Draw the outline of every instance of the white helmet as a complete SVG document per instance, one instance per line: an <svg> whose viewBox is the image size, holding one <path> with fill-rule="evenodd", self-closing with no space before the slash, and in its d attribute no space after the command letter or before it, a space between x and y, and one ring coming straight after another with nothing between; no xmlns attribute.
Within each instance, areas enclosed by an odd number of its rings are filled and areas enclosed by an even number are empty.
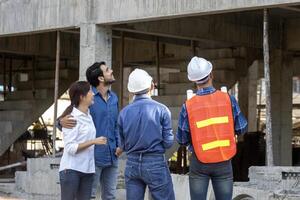
<svg viewBox="0 0 300 200"><path fill-rule="evenodd" d="M128 86L128 91L132 93L137 93L150 88L153 80L151 76L145 71L141 69L136 69L129 75Z"/></svg>
<svg viewBox="0 0 300 200"><path fill-rule="evenodd" d="M187 69L188 75L188 79L191 81L198 81L206 77L211 73L212 69L212 65L210 62L203 58L197 57L196 56L192 58L188 65Z"/></svg>

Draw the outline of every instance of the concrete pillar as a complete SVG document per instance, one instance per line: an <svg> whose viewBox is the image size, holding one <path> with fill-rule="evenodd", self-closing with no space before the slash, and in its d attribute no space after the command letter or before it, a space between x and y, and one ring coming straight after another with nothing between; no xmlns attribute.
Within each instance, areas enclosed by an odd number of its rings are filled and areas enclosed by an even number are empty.
<svg viewBox="0 0 300 200"><path fill-rule="evenodd" d="M123 86L122 84L123 92L123 106L125 106L129 104L132 99L133 96L129 92L127 88L128 79L129 75L133 69L134 68L128 67L124 69L123 76Z"/></svg>
<svg viewBox="0 0 300 200"><path fill-rule="evenodd" d="M292 68L288 62L287 63L288 59L284 59L282 51L275 51L271 56L270 70L271 86L271 104L272 130L273 140L274 162L275 165L279 165L288 166L292 164L292 146L291 142L292 134L292 80L293 72Z"/></svg>
<svg viewBox="0 0 300 200"><path fill-rule="evenodd" d="M241 110L245 117L248 119L248 99L249 94L248 89L249 91L248 84L248 76L244 76L240 78L238 84L238 102Z"/></svg>
<svg viewBox="0 0 300 200"><path fill-rule="evenodd" d="M112 40L112 64L111 64L113 71L114 76L116 80L117 81L113 84L111 89L118 95L119 101L119 108L122 109L121 106L120 94L121 84L121 73L120 69L121 61L120 59L121 55L121 44L120 46L121 41L120 39L114 38Z"/></svg>
<svg viewBox="0 0 300 200"><path fill-rule="evenodd" d="M240 62L238 67L237 76L239 77L238 82L238 102L241 110L245 117L248 118L248 103L249 89L248 84L249 80L247 71L248 69L247 63L244 59L244 62Z"/></svg>
<svg viewBox="0 0 300 200"><path fill-rule="evenodd" d="M257 60L252 63L252 64L248 69L248 117L247 115L248 123L248 131L251 132L256 132L258 127L257 126L257 89L259 77L259 61Z"/></svg>
<svg viewBox="0 0 300 200"><path fill-rule="evenodd" d="M112 29L108 26L100 26L95 24L85 23L80 25L80 65L79 80L86 80L85 76L85 72L88 67L92 64L97 61L105 61L109 67L111 67L112 61Z"/></svg>

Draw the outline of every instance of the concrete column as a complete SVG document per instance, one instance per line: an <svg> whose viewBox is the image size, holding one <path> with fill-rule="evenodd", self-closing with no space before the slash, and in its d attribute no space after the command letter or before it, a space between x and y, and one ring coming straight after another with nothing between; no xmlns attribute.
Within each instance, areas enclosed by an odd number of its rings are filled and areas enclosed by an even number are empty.
<svg viewBox="0 0 300 200"><path fill-rule="evenodd" d="M121 52L121 44L120 46L121 40L119 39L116 38L112 39L112 47L113 45L112 52L112 64L111 64L113 71L114 76L116 80L117 81L113 84L111 89L118 95L119 101L119 108L122 109L120 106L121 106L120 102L120 89L122 82L121 84L120 70L120 66L121 62L120 58Z"/></svg>
<svg viewBox="0 0 300 200"><path fill-rule="evenodd" d="M238 78L239 76L238 83L238 102L241 110L245 117L248 118L248 103L249 89L248 84L249 80L247 71L248 69L248 67L245 61L244 62L240 62L237 73Z"/></svg>
<svg viewBox="0 0 300 200"><path fill-rule="evenodd" d="M123 76L123 86L122 84L123 92L123 106L125 106L129 104L132 99L133 96L129 92L127 88L128 79L129 75L133 69L130 67L128 67L124 69Z"/></svg>
<svg viewBox="0 0 300 200"><path fill-rule="evenodd" d="M257 130L257 88L259 77L259 61L257 60L252 63L248 70L248 118L247 116L248 122L248 131L251 132L256 132Z"/></svg>
<svg viewBox="0 0 300 200"><path fill-rule="evenodd" d="M112 61L112 29L108 26L100 26L95 24L85 23L80 25L80 67L79 80L86 80L85 76L85 72L88 67L92 64L97 61L106 61L107 65L111 67Z"/></svg>
<svg viewBox="0 0 300 200"><path fill-rule="evenodd" d="M282 51L275 51L271 56L270 71L271 81L271 103L272 131L273 139L274 161L274 165L280 165L287 166L292 164L292 147L291 143L292 133L292 80L293 72L292 68L287 61L289 59L284 59Z"/></svg>
<svg viewBox="0 0 300 200"><path fill-rule="evenodd" d="M248 98L249 94L248 81L248 76L244 76L240 78L238 85L238 102L241 110L245 117L248 119Z"/></svg>

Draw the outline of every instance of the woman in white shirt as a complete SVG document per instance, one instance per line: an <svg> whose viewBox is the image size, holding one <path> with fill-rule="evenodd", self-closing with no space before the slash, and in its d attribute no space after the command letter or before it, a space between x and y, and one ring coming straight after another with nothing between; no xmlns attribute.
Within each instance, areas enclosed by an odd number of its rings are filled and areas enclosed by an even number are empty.
<svg viewBox="0 0 300 200"><path fill-rule="evenodd" d="M89 112L89 107L93 102L93 94L87 81L79 81L74 83L70 86L69 93L71 104L64 112L61 117L71 114L76 119L77 123L75 127L71 129L62 128L63 136L64 150L60 165L59 171L61 190L61 199L64 200L90 200L93 178L93 174L95 173L94 152L94 145L105 145L107 141L105 137L101 137L95 138L96 132L92 118Z"/></svg>

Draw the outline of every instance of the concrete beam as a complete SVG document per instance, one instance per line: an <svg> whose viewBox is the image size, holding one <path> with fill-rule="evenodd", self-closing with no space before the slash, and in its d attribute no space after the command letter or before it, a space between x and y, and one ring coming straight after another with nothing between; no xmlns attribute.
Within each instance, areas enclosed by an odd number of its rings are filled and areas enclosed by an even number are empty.
<svg viewBox="0 0 300 200"><path fill-rule="evenodd" d="M261 48L262 46L262 28L258 25L251 25L252 21L248 26L246 22L237 20L232 22L231 16L225 17L218 15L219 16L199 17L193 17L176 19L155 21L144 23L137 23L120 25L112 27L114 30L131 32L136 33L153 35L163 37L175 38L184 40L197 41L200 48L213 48L228 47L239 46ZM270 31L272 36L270 39L270 44L274 47L279 47L279 34L277 30L271 29Z"/></svg>
<svg viewBox="0 0 300 200"><path fill-rule="evenodd" d="M190 16L214 14L220 13L242 11L260 9L267 7L272 7L289 6L299 4L299 0L233 0L209 0L211 1L203 0L150 0L145 1L129 0L113 0L115 1L107 0L106 1L98 0L94 2L94 8L99 11L94 16L94 20L98 23L122 23L136 21L157 20L169 18L174 18ZM110 13L107 13L108 9Z"/></svg>
<svg viewBox="0 0 300 200"><path fill-rule="evenodd" d="M12 1L0 0L0 37L9 34L22 34L27 33L49 31L58 29L62 29L78 27L81 22L85 22L88 17L89 11L91 7L88 3L90 1L74 0L41 0L19 1Z"/></svg>
<svg viewBox="0 0 300 200"><path fill-rule="evenodd" d="M50 58L55 59L56 45L56 32L51 32L49 33L37 34L31 35L10 37L6 37L0 38L0 54L4 53L9 57L24 59L25 58L31 58L34 56L46 58ZM78 47L79 49L79 35L75 34L65 33L61 33L61 46L65 48L61 48L61 58L77 58L79 55Z"/></svg>
<svg viewBox="0 0 300 200"><path fill-rule="evenodd" d="M281 7L281 8L292 11L300 12L300 9L296 7L284 6Z"/></svg>
<svg viewBox="0 0 300 200"><path fill-rule="evenodd" d="M115 27L112 29L119 31L123 31L127 33L128 34L136 34L137 38L140 39L142 35L145 38L149 40L147 36L152 37L153 37L155 42L157 36L161 38L161 42L177 44L174 42L176 41L178 45L191 46L191 41L195 42L195 47L208 48L223 48L235 46L231 43L218 40L219 39L215 40L194 36L188 35L180 35L180 33L171 31L172 32L159 32L163 30L156 31L154 30L142 30L144 29L139 30L139 28L133 29L134 28L128 28L128 26L125 25L121 26ZM178 26L177 21L175 24L177 24L176 26ZM132 27L132 25L129 25L129 27ZM190 32L189 34L193 33L194 32ZM180 29L180 27L177 28Z"/></svg>
<svg viewBox="0 0 300 200"><path fill-rule="evenodd" d="M11 34L20 34L45 31L68 28L78 27L82 23L111 24L117 24L138 21L144 21L165 19L199 15L204 15L231 12L259 9L267 7L271 7L290 6L299 4L299 0L234 0L213 0L209 1L205 0L149 0L145 1L139 0L95 0L91 1L79 0L44 0L14 1L0 0L0 36Z"/></svg>

